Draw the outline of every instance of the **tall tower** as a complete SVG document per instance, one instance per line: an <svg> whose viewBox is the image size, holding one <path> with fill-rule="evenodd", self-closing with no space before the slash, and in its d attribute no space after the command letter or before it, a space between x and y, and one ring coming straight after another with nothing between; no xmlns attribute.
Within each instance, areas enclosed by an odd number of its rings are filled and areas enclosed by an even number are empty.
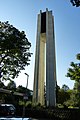
<svg viewBox="0 0 80 120"><path fill-rule="evenodd" d="M54 28L54 18L52 14L52 11L48 11L48 9L46 9L46 12L44 12L40 11L40 14L38 14L37 26L37 30L36 45L35 62L34 76L34 80L33 95L33 102L34 104L39 103L44 106L46 100L46 106L47 105L48 106L55 106L56 104L56 67L55 50L55 45ZM46 87L46 97L45 96L45 85ZM46 99L45 101L45 97Z"/></svg>

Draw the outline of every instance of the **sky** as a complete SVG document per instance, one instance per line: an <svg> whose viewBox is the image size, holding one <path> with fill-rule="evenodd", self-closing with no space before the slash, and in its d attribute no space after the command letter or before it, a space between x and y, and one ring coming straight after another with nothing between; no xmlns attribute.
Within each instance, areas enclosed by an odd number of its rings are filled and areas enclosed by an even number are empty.
<svg viewBox="0 0 80 120"><path fill-rule="evenodd" d="M47 7L49 11L53 10L52 11L54 18L55 39L56 55L56 69L57 79L57 83L61 88L63 84L65 84L70 88L72 89L74 85L74 81L71 80L64 75L66 75L71 62L80 62L76 60L76 54L80 52L80 7L77 8L72 6L72 5L70 2L70 0L0 0L0 21L4 22L7 21L15 27L21 31L25 31L26 35L26 36L31 44L32 45L30 50L33 54L31 58L30 65L25 67L25 71L21 71L18 78L14 80L17 86L21 85L25 87L26 87L27 77L24 73L26 73L29 75L28 84L28 88L32 90L33 90L34 71L35 53L36 40L37 24L37 16L40 12L41 9L43 13L45 11Z"/></svg>

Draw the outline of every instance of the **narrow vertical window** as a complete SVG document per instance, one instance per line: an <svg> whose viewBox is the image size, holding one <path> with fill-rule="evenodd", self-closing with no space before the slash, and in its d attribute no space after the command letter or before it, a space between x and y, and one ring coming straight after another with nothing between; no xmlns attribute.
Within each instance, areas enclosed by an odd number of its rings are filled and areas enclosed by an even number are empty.
<svg viewBox="0 0 80 120"><path fill-rule="evenodd" d="M44 13L41 13L41 33L46 33L46 12L42 12Z"/></svg>

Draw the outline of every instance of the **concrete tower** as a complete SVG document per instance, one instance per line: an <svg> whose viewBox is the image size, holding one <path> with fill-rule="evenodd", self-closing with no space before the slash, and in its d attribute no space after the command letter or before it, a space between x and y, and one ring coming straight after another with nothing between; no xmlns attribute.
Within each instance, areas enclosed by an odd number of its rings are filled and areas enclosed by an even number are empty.
<svg viewBox="0 0 80 120"><path fill-rule="evenodd" d="M56 68L55 51L55 45L54 28L54 18L52 14L52 11L48 11L48 9L46 9L46 12L44 12L40 11L40 14L38 14L37 26L37 30L36 45L35 62L34 76L34 80L33 95L33 102L34 104L39 103L42 105L45 105L45 101L46 101L46 105L49 106L55 106L56 102ZM45 85L46 87L46 98L45 95Z"/></svg>

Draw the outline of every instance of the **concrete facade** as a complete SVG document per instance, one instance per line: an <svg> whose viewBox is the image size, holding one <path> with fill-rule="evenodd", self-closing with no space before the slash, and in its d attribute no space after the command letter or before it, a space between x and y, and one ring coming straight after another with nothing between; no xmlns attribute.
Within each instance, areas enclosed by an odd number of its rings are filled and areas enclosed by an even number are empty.
<svg viewBox="0 0 80 120"><path fill-rule="evenodd" d="M48 11L48 9L46 9L46 12L42 12L41 10L39 15L38 13L37 28L36 45L35 61L34 78L33 96L33 102L34 104L41 103L39 104L44 105L46 104L48 106L55 106L56 104L56 67L55 50L55 45L54 28L54 18L52 14L52 11ZM45 96L45 82L46 84L46 99Z"/></svg>

